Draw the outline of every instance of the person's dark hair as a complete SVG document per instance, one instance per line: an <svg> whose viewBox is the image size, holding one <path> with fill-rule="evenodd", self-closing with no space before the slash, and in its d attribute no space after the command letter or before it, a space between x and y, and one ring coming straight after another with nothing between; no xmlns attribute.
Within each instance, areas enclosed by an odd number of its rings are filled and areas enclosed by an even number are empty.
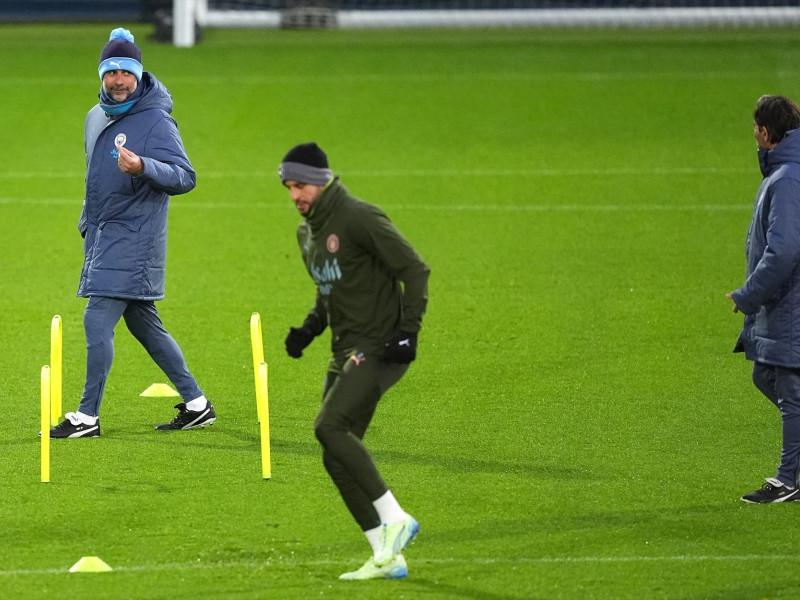
<svg viewBox="0 0 800 600"><path fill-rule="evenodd" d="M767 128L771 143L778 144L784 137L786 132L800 127L800 109L796 103L787 97L781 96L765 95L758 99L754 115L755 122L758 126Z"/></svg>

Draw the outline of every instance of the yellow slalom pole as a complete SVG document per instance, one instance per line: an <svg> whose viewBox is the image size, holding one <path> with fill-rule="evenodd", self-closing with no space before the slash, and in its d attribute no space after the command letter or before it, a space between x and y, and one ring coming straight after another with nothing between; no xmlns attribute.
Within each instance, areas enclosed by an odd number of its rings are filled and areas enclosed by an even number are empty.
<svg viewBox="0 0 800 600"><path fill-rule="evenodd" d="M51 384L50 369L49 365L44 365L41 370L41 409L40 414L41 436L41 482L50 482L50 423L51 415L50 388Z"/></svg>
<svg viewBox="0 0 800 600"><path fill-rule="evenodd" d="M259 392L259 374L258 376L259 367L264 361L262 331L260 314L257 311L251 314L250 325L250 331L253 360L254 375L256 394L258 398ZM259 423L262 422L261 403L257 401L257 415Z"/></svg>
<svg viewBox="0 0 800 600"><path fill-rule="evenodd" d="M62 414L62 319L58 314L52 318L51 325L50 358L50 399L51 421L52 426L57 425Z"/></svg>
<svg viewBox="0 0 800 600"><path fill-rule="evenodd" d="M268 387L268 371L266 363L261 362L257 371L257 399L258 411L261 416L260 423L260 432L262 463L262 479L271 479L270 433L269 428Z"/></svg>

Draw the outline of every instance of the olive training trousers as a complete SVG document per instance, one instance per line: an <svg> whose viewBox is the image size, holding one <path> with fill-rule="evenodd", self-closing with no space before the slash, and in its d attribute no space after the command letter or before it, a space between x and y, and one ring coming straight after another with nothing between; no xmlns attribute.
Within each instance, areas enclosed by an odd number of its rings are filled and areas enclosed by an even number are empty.
<svg viewBox="0 0 800 600"><path fill-rule="evenodd" d="M383 361L374 356L366 356L360 353L350 356L339 373L331 369L327 374L323 394L323 402L314 426L315 435L323 447L323 464L340 493L348 509L364 532L382 524L372 503L389 490L362 441L382 395L405 374L409 365Z"/></svg>

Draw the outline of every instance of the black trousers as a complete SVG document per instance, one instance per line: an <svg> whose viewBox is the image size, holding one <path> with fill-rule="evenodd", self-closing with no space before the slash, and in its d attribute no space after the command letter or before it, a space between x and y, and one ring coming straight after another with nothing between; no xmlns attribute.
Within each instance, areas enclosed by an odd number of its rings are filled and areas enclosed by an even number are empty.
<svg viewBox="0 0 800 600"><path fill-rule="evenodd" d="M340 371L330 370L326 377L322 405L314 425L315 434L323 449L323 464L340 493L348 509L364 532L382 524L372 503L389 490L362 440L371 421L381 396L406 373L409 365L383 361L375 356L366 356L360 353L353 353L346 361Z"/></svg>

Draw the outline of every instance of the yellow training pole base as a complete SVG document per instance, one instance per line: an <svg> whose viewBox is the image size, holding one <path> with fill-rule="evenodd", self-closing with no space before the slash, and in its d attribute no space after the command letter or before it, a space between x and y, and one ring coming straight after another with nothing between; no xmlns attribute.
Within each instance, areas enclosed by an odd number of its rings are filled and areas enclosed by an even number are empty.
<svg viewBox="0 0 800 600"><path fill-rule="evenodd" d="M270 433L269 428L268 387L268 371L266 363L261 362L257 371L257 399L258 411L260 415L260 432L262 463L262 479L271 479Z"/></svg>
<svg viewBox="0 0 800 600"><path fill-rule="evenodd" d="M50 366L44 365L41 370L41 399L40 416L41 438L41 482L50 482L50 438L51 416L51 405L50 392L51 388L50 373Z"/></svg>

